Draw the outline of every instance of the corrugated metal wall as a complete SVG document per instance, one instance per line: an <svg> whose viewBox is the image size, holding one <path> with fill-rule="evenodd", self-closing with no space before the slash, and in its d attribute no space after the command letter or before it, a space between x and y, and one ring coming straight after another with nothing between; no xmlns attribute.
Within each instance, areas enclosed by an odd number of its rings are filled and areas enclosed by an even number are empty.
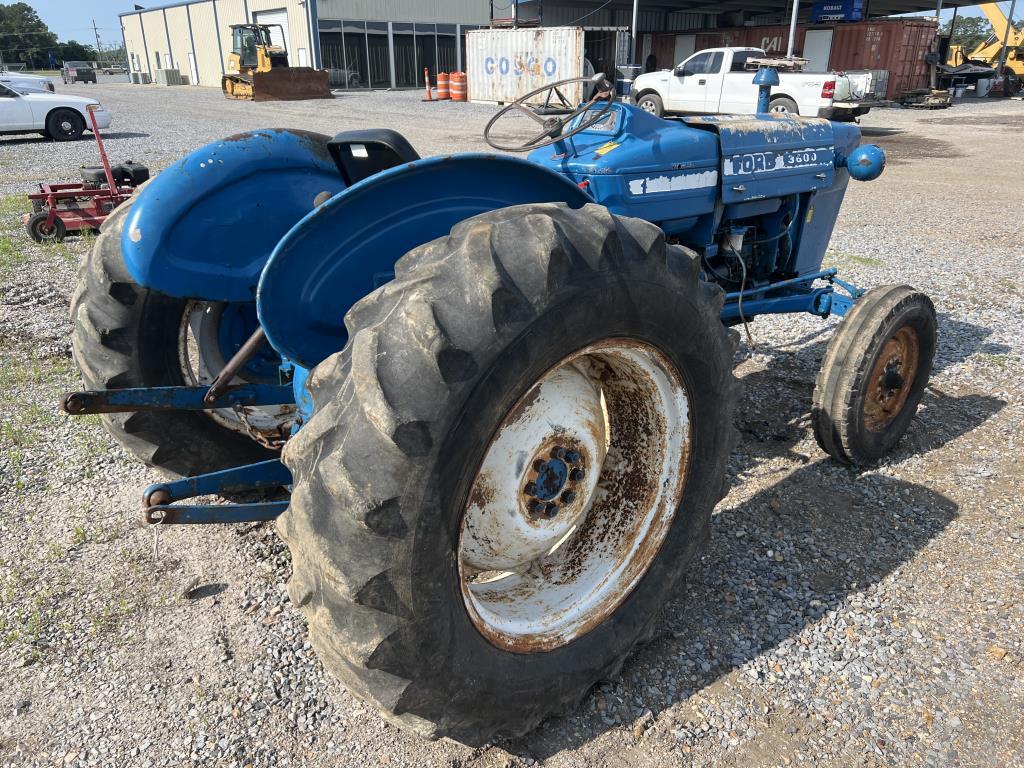
<svg viewBox="0 0 1024 768"><path fill-rule="evenodd" d="M247 0L249 16L246 12L246 0L197 0L197 2L150 9L121 16L121 22L130 62L137 56L141 71L152 75L156 68L156 53L160 54L161 68L177 68L192 81L189 53L194 52L199 85L220 87L225 60L231 49L230 25L251 21L251 12L285 9L288 17L288 45L291 64L298 65L298 49L305 48L310 64L313 59L305 10L302 0Z"/></svg>
<svg viewBox="0 0 1024 768"><path fill-rule="evenodd" d="M429 22L479 24L490 24L490 7L487 0L434 0L430 2L403 0L309 0L317 3L319 17L323 19L343 19L412 22Z"/></svg>
<svg viewBox="0 0 1024 768"><path fill-rule="evenodd" d="M188 11L192 25L199 76L198 85L219 87L221 75L223 74L227 51L222 51L218 44L213 5L210 1L190 5Z"/></svg>
<svg viewBox="0 0 1024 768"><path fill-rule="evenodd" d="M188 13L185 6L167 8L164 12L166 16L167 29L171 43L170 49L173 54L173 61L166 66L170 68L177 68L183 75L190 76L188 54L192 52L192 41L189 30L189 22Z"/></svg>

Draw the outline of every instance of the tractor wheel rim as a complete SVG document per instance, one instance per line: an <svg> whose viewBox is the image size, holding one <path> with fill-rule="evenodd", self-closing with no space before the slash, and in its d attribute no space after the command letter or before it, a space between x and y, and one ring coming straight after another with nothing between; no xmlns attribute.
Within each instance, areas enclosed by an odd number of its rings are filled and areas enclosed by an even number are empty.
<svg viewBox="0 0 1024 768"><path fill-rule="evenodd" d="M888 428L904 408L915 381L920 355L920 346L918 334L914 328L905 325L898 329L884 344L867 380L868 391L863 410L863 419L866 429L872 432L879 432Z"/></svg>
<svg viewBox="0 0 1024 768"><path fill-rule="evenodd" d="M616 610L648 571L670 529L680 503L689 466L692 425L689 400L683 378L666 356L652 345L632 339L611 339L587 347L563 360L537 381L506 415L492 439L472 485L462 519L458 547L460 587L469 616L479 632L496 647L519 653L543 652L562 646L599 626Z"/></svg>
<svg viewBox="0 0 1024 768"><path fill-rule="evenodd" d="M193 386L210 386L227 362L221 350L219 334L223 311L227 305L222 302L191 301L186 305L179 331L179 359L186 383ZM295 405L279 405L274 406L226 408L203 411L223 426L256 439L277 440L287 437L294 419ZM251 381L245 377L244 370L231 383L236 384L267 382Z"/></svg>

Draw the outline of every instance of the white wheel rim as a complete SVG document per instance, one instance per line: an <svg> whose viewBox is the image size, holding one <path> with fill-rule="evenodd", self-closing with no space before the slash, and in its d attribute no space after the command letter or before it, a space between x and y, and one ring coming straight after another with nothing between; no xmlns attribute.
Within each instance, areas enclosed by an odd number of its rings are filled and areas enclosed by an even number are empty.
<svg viewBox="0 0 1024 768"><path fill-rule="evenodd" d="M774 113L781 113L788 114L789 112L788 108L783 105L775 105L770 108L770 111Z"/></svg>
<svg viewBox="0 0 1024 768"><path fill-rule="evenodd" d="M193 301L186 306L179 332L179 359L186 382L193 386L210 386L226 363L220 349L218 338L220 315L224 307L224 303ZM223 426L251 437L254 431L266 439L276 440L286 437L291 429L295 411L295 405L228 408L203 411ZM247 381L244 377L236 376L232 384L256 383Z"/></svg>
<svg viewBox="0 0 1024 768"><path fill-rule="evenodd" d="M650 113L654 113L655 111L654 105L650 100L641 102L641 109Z"/></svg>
<svg viewBox="0 0 1024 768"><path fill-rule="evenodd" d="M631 339L612 339L582 349L548 371L511 409L494 435L472 485L462 520L458 546L460 587L467 610L478 631L496 647L523 653L546 651L567 644L598 626L624 601L649 568L668 533L679 506L689 466L691 419L686 387L679 372L656 347Z"/></svg>

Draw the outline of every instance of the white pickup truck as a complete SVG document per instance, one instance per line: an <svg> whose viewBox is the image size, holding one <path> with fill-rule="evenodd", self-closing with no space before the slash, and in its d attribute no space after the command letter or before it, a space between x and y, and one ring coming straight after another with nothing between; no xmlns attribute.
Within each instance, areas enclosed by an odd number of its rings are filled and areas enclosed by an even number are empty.
<svg viewBox="0 0 1024 768"><path fill-rule="evenodd" d="M766 56L761 48L713 48L696 52L673 69L639 75L634 82L632 92L635 103L644 110L659 116L684 113L712 114L719 113L754 113L759 89L752 82L756 70L746 68L747 59ZM851 101L836 101L837 82L846 76L835 73L812 73L779 71L780 85L771 89L770 111L845 121L850 121L869 110L871 106Z"/></svg>

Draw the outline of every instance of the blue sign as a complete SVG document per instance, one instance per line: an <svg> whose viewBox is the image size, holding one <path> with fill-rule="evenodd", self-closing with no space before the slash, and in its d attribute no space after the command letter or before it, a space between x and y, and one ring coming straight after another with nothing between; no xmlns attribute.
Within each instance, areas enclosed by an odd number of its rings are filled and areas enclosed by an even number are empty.
<svg viewBox="0 0 1024 768"><path fill-rule="evenodd" d="M817 0L812 7L811 19L812 23L817 23L835 21L853 22L862 20L865 0Z"/></svg>

